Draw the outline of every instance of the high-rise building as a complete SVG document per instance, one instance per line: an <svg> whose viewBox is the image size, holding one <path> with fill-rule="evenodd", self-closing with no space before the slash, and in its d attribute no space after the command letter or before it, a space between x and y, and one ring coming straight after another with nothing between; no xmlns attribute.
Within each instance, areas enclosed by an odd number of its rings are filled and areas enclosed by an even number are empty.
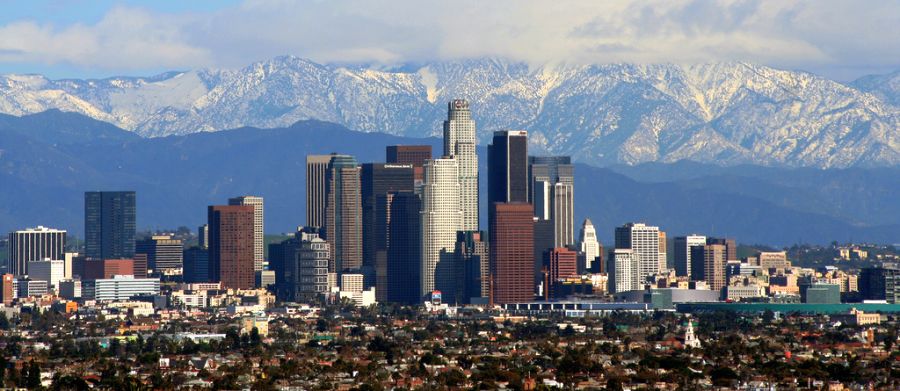
<svg viewBox="0 0 900 391"><path fill-rule="evenodd" d="M272 243L268 245L268 251L269 269L275 272L275 294L277 299L281 301L296 301L298 296L297 288L300 244L302 240L302 231L297 231L294 236L279 243ZM316 230L312 227L311 232Z"/></svg>
<svg viewBox="0 0 900 391"><path fill-rule="evenodd" d="M137 253L133 256L133 275L137 278L147 278L148 274L149 262L147 254ZM166 270L172 270L170 269L163 269Z"/></svg>
<svg viewBox="0 0 900 391"><path fill-rule="evenodd" d="M183 251L183 280L187 283L209 282L209 255L208 248L204 248L199 246L194 246Z"/></svg>
<svg viewBox="0 0 900 391"><path fill-rule="evenodd" d="M341 155L333 154L326 173L326 197L325 230L319 234L328 242L332 259L329 268L330 272L341 273L348 271L359 271L362 266L362 219L361 196L360 169L354 157L347 155Z"/></svg>
<svg viewBox="0 0 900 391"><path fill-rule="evenodd" d="M878 266L863 268L861 269L858 282L860 295L864 300L884 300L891 304L900 304L900 265L893 263L884 263Z"/></svg>
<svg viewBox="0 0 900 391"><path fill-rule="evenodd" d="M479 200L478 159L476 152L477 141L476 136L476 124L472 119L469 104L465 99L454 99L448 103L448 117L443 126L444 133L443 156L456 159L458 167L459 194L457 198L459 203L458 209L463 213L460 230L467 231L473 231L478 230L479 218L479 211L478 204Z"/></svg>
<svg viewBox="0 0 900 391"><path fill-rule="evenodd" d="M692 263L691 270L692 274L691 279L697 281L706 281L711 290L721 290L726 284L725 276L726 272L726 246L721 244L708 244L703 246L695 246L691 247L691 259Z"/></svg>
<svg viewBox="0 0 900 391"><path fill-rule="evenodd" d="M297 271L297 300L306 301L314 301L319 298L328 293L328 268L330 256L329 253L330 249L328 243L320 237L314 232L302 232L298 233L301 245L299 253L299 261Z"/></svg>
<svg viewBox="0 0 900 391"><path fill-rule="evenodd" d="M204 224L198 227L198 246L203 249L208 249L209 237L209 228L208 224Z"/></svg>
<svg viewBox="0 0 900 391"><path fill-rule="evenodd" d="M632 249L623 249L617 248L610 251L607 269L608 277L608 288L610 293L617 293L641 289L641 285L638 280L638 259Z"/></svg>
<svg viewBox="0 0 900 391"><path fill-rule="evenodd" d="M181 239L175 239L170 235L155 235L146 239L136 241L136 254L146 254L147 257L148 267L154 271L159 272L164 270L179 269L183 268L183 247Z"/></svg>
<svg viewBox="0 0 900 391"><path fill-rule="evenodd" d="M378 216L384 217L388 214L386 209L389 205L384 199L382 203L377 203L377 197L382 196L390 192L414 192L414 173L412 165L372 163L362 164L360 181L361 185L363 254L363 265L375 267L377 250L386 248L385 236L386 226L378 222Z"/></svg>
<svg viewBox="0 0 900 391"><path fill-rule="evenodd" d="M424 181L424 166L427 161L432 159L432 147L429 145L394 145L386 147L386 163L391 164L405 164L412 165L414 169L414 180L416 184L421 185Z"/></svg>
<svg viewBox="0 0 900 391"><path fill-rule="evenodd" d="M32 279L46 281L51 289L57 289L59 285L59 281L64 278L64 260L58 260L44 259L42 260L29 261L29 271L28 276Z"/></svg>
<svg viewBox="0 0 900 391"><path fill-rule="evenodd" d="M421 302L422 294L422 252L423 248L421 219L422 201L418 195L406 192L392 194L390 199L386 262L387 288L386 297L388 301L407 304L417 304Z"/></svg>
<svg viewBox="0 0 900 391"><path fill-rule="evenodd" d="M254 253L254 207L249 205L208 206L208 224L210 228L209 265L209 281L214 282L221 282L223 288L230 289L253 289L255 284Z"/></svg>
<svg viewBox="0 0 900 391"><path fill-rule="evenodd" d="M488 205L495 203L527 203L529 199L528 157L527 142L527 131L510 131L495 131L492 142L488 147Z"/></svg>
<svg viewBox="0 0 900 391"><path fill-rule="evenodd" d="M725 246L725 261L738 260L737 253L737 247L736 242L734 238L723 238L707 237L707 244L719 244Z"/></svg>
<svg viewBox="0 0 900 391"><path fill-rule="evenodd" d="M692 264L691 255L691 248L693 247L706 245L706 238L705 236L693 234L685 236L677 237L674 240L674 265L677 276L692 276L691 268Z"/></svg>
<svg viewBox="0 0 900 391"><path fill-rule="evenodd" d="M16 231L9 233L7 246L8 250L7 271L15 276L28 275L28 262L45 259L58 260L64 260L66 241L66 231L38 226L39 227Z"/></svg>
<svg viewBox="0 0 900 391"><path fill-rule="evenodd" d="M435 290L440 290L445 297L452 298L456 296L456 270L454 251L457 231L465 230L461 228L463 215L458 198L460 197L458 170L458 161L453 158L440 158L428 162L425 167L425 183L423 191L423 206L421 214L422 240L422 268L420 297L424 297Z"/></svg>
<svg viewBox="0 0 900 391"><path fill-rule="evenodd" d="M265 253L264 244L264 201L263 197L246 195L238 197L230 198L228 201L229 205L248 205L254 207L254 222L253 226L254 238L254 271L262 271L264 267L264 257Z"/></svg>
<svg viewBox="0 0 900 391"><path fill-rule="evenodd" d="M284 301L316 302L318 298L328 292L328 283L329 247L327 242L320 238L316 228L310 227L304 227L296 232L293 237L280 243L270 244L269 248L270 266L275 273L275 289L278 299Z"/></svg>
<svg viewBox="0 0 900 391"><path fill-rule="evenodd" d="M2 275L2 290L0 290L0 294L2 294L2 302L4 306L9 306L12 302L16 295L14 287L14 282L15 278L13 274L7 273Z"/></svg>
<svg viewBox="0 0 900 391"><path fill-rule="evenodd" d="M568 248L555 248L544 253L543 263L546 268L548 286L544 287L548 290L550 296L555 296L556 289L555 288L559 280L569 277L578 276L578 267L577 263L578 253Z"/></svg>
<svg viewBox="0 0 900 391"><path fill-rule="evenodd" d="M85 257L97 259L116 258L132 258L135 252L136 210L136 196L134 191L124 191L110 192L105 191L101 192L85 192Z"/></svg>
<svg viewBox="0 0 900 391"><path fill-rule="evenodd" d="M457 289L459 302L470 303L472 298L487 298L490 294L490 276L489 247L483 231L459 231L457 235L455 253L457 265L461 265L463 270L461 276L458 280L459 284Z"/></svg>
<svg viewBox="0 0 900 391"><path fill-rule="evenodd" d="M658 233L659 247L659 265L658 269L660 273L662 273L668 270L667 259L667 236L664 231L660 230Z"/></svg>
<svg viewBox="0 0 900 391"><path fill-rule="evenodd" d="M527 203L492 203L489 209L489 244L492 286L492 302L499 304L522 302L534 300L534 274L533 231L534 227L533 218L533 207Z"/></svg>
<svg viewBox="0 0 900 391"><path fill-rule="evenodd" d="M529 202L534 205L535 215L538 219L552 221L553 231L553 247L565 247L575 244L574 237L574 167L569 156L530 156L529 161Z"/></svg>
<svg viewBox="0 0 900 391"><path fill-rule="evenodd" d="M308 155L306 158L306 226L311 227L323 228L325 224L326 200L326 173L333 155Z"/></svg>
<svg viewBox="0 0 900 391"><path fill-rule="evenodd" d="M580 249L585 255L585 269L594 272L603 272L605 268L600 264L595 265L595 262L602 263L602 260L598 259L601 255L602 248L596 234L596 231L590 219L585 219L579 234L579 245Z"/></svg>
<svg viewBox="0 0 900 391"><path fill-rule="evenodd" d="M648 277L661 272L660 251L660 242L659 228L654 226L649 226L639 223L629 223L615 229L615 249L632 249L637 262L637 275L636 279L639 286L643 286Z"/></svg>

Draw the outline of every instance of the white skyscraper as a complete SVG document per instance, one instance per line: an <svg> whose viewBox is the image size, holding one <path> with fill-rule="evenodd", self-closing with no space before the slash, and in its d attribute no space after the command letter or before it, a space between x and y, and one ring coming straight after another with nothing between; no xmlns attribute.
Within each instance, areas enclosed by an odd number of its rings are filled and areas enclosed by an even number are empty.
<svg viewBox="0 0 900 391"><path fill-rule="evenodd" d="M445 297L455 297L454 289L456 282L454 259L456 236L457 231L462 230L460 226L463 215L459 208L459 199L458 164L455 158L441 158L428 161L424 168L423 208L421 213L422 243L422 258L421 291L422 296L429 294L434 290L440 290Z"/></svg>
<svg viewBox="0 0 900 391"><path fill-rule="evenodd" d="M637 277L638 260L634 251L630 249L614 249L609 263L608 272L608 286L610 293L616 293L642 289Z"/></svg>
<svg viewBox="0 0 900 391"><path fill-rule="evenodd" d="M264 260L264 204L263 197L253 196L241 196L229 199L229 205L249 205L254 207L254 270L257 271L263 270Z"/></svg>
<svg viewBox="0 0 900 391"><path fill-rule="evenodd" d="M39 226L38 227L10 232L8 238L8 245L7 272L19 276L28 274L28 262L48 258L54 260L63 260L65 251L67 231Z"/></svg>
<svg viewBox="0 0 900 391"><path fill-rule="evenodd" d="M472 120L468 101L461 99L455 99L448 103L448 119L443 123L444 139L444 145L443 156L455 158L458 162L459 208L463 215L460 230L469 231L478 230L479 220L478 195L478 158L476 152L476 123Z"/></svg>
<svg viewBox="0 0 900 391"><path fill-rule="evenodd" d="M597 238L596 231L589 218L584 220L579 237L580 250L585 254L586 264L586 269L590 270L593 265L593 263L600 254L600 244Z"/></svg>
<svg viewBox="0 0 900 391"><path fill-rule="evenodd" d="M621 227L617 227L615 231L615 249L629 249L633 251L637 262L637 273L638 289L642 286L647 277L661 272L660 256L665 252L661 252L660 241L660 231L658 227L645 225L640 223L630 223Z"/></svg>

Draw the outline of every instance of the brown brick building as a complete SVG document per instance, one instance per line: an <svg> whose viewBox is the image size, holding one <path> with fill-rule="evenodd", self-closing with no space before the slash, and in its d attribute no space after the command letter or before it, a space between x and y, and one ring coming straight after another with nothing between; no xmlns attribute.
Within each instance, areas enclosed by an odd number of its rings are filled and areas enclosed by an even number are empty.
<svg viewBox="0 0 900 391"><path fill-rule="evenodd" d="M254 207L249 205L208 206L209 239L209 275L210 281L221 282L223 288L250 289L255 286L254 253Z"/></svg>
<svg viewBox="0 0 900 391"><path fill-rule="evenodd" d="M499 304L532 301L534 296L533 212L532 204L525 203L494 203L489 207L490 246L489 244L491 272L493 286L492 301Z"/></svg>

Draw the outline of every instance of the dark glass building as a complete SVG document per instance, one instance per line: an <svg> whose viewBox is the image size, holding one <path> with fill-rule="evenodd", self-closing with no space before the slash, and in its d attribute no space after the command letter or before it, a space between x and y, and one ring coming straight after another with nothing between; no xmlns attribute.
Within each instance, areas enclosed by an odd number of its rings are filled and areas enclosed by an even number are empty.
<svg viewBox="0 0 900 391"><path fill-rule="evenodd" d="M183 250L183 278L185 283L194 283L209 282L209 256L208 249L197 246Z"/></svg>
<svg viewBox="0 0 900 391"><path fill-rule="evenodd" d="M384 226L378 224L378 217L386 214L385 208L388 204L384 202L378 204L377 197L392 192L414 192L414 175L413 166L409 164L397 164L367 163L362 165L360 177L362 208L363 266L376 267L376 251L380 248L386 248L386 243L382 242L384 238Z"/></svg>
<svg viewBox="0 0 900 391"><path fill-rule="evenodd" d="M412 165L414 170L414 180L418 183L422 183L424 179L424 165L426 161L432 159L432 147L429 145L395 145L386 147L386 162L389 164L404 164Z"/></svg>
<svg viewBox="0 0 900 391"><path fill-rule="evenodd" d="M85 192L85 257L96 259L127 258L133 257L135 253L136 207L136 196L134 191L127 191L105 192Z"/></svg>
<svg viewBox="0 0 900 391"><path fill-rule="evenodd" d="M529 199L527 131L498 131L494 133L492 143L488 147L488 205L498 202L503 203L527 203Z"/></svg>
<svg viewBox="0 0 900 391"><path fill-rule="evenodd" d="M149 268L156 272L169 269L180 269L183 265L183 244L181 240L168 235L160 235L145 239L136 242L136 253L146 255Z"/></svg>
<svg viewBox="0 0 900 391"><path fill-rule="evenodd" d="M417 304L421 302L421 278L422 268L421 261L422 255L420 213L423 203L417 194L406 192L401 192L393 194L390 205L390 220L388 232L387 265L387 300L391 302L410 304Z"/></svg>

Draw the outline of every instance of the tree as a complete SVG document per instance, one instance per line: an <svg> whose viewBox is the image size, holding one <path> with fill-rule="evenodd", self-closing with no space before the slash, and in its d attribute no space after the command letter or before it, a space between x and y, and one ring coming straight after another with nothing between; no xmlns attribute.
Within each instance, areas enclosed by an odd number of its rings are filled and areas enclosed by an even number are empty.
<svg viewBox="0 0 900 391"><path fill-rule="evenodd" d="M86 391L90 389L86 381L79 377L69 374L54 377L53 381L50 387L50 390L55 391Z"/></svg>
<svg viewBox="0 0 900 391"><path fill-rule="evenodd" d="M29 370L26 379L25 386L29 389L35 389L41 386L41 370L39 364L33 361L31 361Z"/></svg>

